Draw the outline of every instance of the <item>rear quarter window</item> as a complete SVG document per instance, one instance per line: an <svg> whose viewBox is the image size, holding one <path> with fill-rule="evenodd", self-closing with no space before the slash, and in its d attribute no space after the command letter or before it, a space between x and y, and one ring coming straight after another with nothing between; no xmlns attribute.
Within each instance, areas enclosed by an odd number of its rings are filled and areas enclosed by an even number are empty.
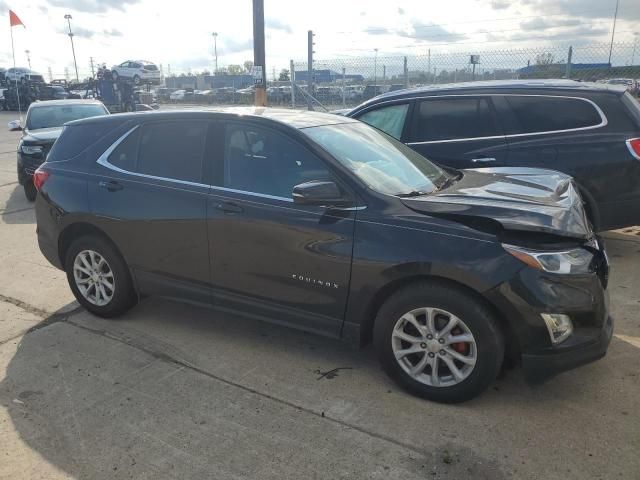
<svg viewBox="0 0 640 480"><path fill-rule="evenodd" d="M100 128L95 125L74 125L64 127L63 131L54 144L47 158L47 162L52 162L65 160L73 158L81 153L104 136L105 132Z"/></svg>
<svg viewBox="0 0 640 480"><path fill-rule="evenodd" d="M598 126L603 122L603 118L596 108L594 104L584 99L578 98L535 96L507 96L505 98L516 120L512 133L519 134L547 132L585 128Z"/></svg>

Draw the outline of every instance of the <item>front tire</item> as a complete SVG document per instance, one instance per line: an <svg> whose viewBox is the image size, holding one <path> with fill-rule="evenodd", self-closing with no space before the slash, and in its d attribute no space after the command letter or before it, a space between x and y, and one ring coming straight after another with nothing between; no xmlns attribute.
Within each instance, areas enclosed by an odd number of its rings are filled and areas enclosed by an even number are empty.
<svg viewBox="0 0 640 480"><path fill-rule="evenodd" d="M86 309L96 315L107 318L118 316L132 307L136 302L136 296L129 270L123 258L109 242L98 236L91 235L79 238L73 242L67 250L65 260L65 268L69 284L78 302Z"/></svg>
<svg viewBox="0 0 640 480"><path fill-rule="evenodd" d="M382 367L399 385L417 396L442 403L459 403L473 398L488 388L498 375L504 356L504 341L499 325L490 309L471 295L453 286L424 282L407 287L393 294L380 309L374 323L374 341Z"/></svg>
<svg viewBox="0 0 640 480"><path fill-rule="evenodd" d="M28 201L31 202L35 201L37 194L37 190L34 185L32 180L28 180L24 185L24 189L25 195Z"/></svg>
<svg viewBox="0 0 640 480"><path fill-rule="evenodd" d="M141 80L139 76L138 75L134 75L133 79L133 83L136 85L139 85L141 82Z"/></svg>

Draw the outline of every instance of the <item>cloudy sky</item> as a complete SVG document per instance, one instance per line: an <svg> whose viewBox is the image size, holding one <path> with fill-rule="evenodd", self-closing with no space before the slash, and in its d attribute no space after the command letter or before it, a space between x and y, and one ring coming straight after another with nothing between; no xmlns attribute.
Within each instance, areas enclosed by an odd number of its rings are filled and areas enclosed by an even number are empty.
<svg viewBox="0 0 640 480"><path fill-rule="evenodd" d="M486 52L501 50L607 44L610 40L615 0L452 0L448 1L406 0L375 2L368 0L265 0L267 48L267 72L287 66L289 59L304 59L306 55L306 31L312 29L316 34L316 59L371 57L376 47L379 56L424 55L429 48L435 57L453 52ZM0 39L0 66L12 66L8 11L13 8L28 28L13 27L18 66L27 66L26 50L30 50L32 67L47 76L50 67L55 78L63 76L65 69L74 70L64 14L71 14L78 65L81 76L89 71L89 57L111 65L129 59L147 59L162 65L165 72L179 73L213 68L213 31L218 32L218 61L220 66L242 62L252 58L252 27L251 0L183 0L171 2L162 0L0 0ZM640 30L640 0L620 0L615 42L632 44ZM629 48L625 54L614 55L614 63L628 64ZM640 61L640 38L639 45L636 63Z"/></svg>

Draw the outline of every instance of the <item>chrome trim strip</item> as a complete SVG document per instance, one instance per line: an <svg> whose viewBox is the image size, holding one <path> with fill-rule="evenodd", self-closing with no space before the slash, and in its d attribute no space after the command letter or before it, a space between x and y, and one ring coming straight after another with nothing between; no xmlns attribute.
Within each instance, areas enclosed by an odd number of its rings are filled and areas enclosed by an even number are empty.
<svg viewBox="0 0 640 480"><path fill-rule="evenodd" d="M210 188L227 192L234 193L249 195L258 197L262 198L266 198L274 200L278 200L293 203L293 199L284 197L276 196L265 194L234 189L225 187L215 186L211 185Z"/></svg>
<svg viewBox="0 0 640 480"><path fill-rule="evenodd" d="M568 129L526 133L479 137L471 137L465 138L415 142L408 142L407 145L420 145L459 142L465 141L515 138L525 136L534 136L588 130L604 127L609 123L604 113L596 103L589 99L581 97L562 95L523 94L478 93L476 94L461 94L408 97L377 103L371 107L382 105L389 103L398 103L437 98L462 97L535 97L558 98L572 99L584 101L592 105L600 116L601 120L599 124L591 126ZM362 113L370 112L370 109L364 109Z"/></svg>
<svg viewBox="0 0 640 480"><path fill-rule="evenodd" d="M631 154L635 159L640 160L640 155L639 155L634 151L632 145L631 147L631 142L635 140L640 140L640 138L633 138L626 140L625 143L628 149Z"/></svg>

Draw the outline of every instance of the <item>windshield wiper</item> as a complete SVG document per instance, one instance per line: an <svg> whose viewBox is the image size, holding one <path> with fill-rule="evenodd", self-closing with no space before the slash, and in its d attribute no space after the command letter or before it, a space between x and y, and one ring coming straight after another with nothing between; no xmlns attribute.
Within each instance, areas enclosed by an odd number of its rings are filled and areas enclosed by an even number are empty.
<svg viewBox="0 0 640 480"><path fill-rule="evenodd" d="M396 196L402 198L407 198L427 195L431 192L415 191L410 191L412 192L404 193L399 193L394 196Z"/></svg>
<svg viewBox="0 0 640 480"><path fill-rule="evenodd" d="M438 190L442 190L446 188L455 182L461 179L463 175L460 171L459 174L454 176L455 175L452 175L445 179L443 183L439 186Z"/></svg>

